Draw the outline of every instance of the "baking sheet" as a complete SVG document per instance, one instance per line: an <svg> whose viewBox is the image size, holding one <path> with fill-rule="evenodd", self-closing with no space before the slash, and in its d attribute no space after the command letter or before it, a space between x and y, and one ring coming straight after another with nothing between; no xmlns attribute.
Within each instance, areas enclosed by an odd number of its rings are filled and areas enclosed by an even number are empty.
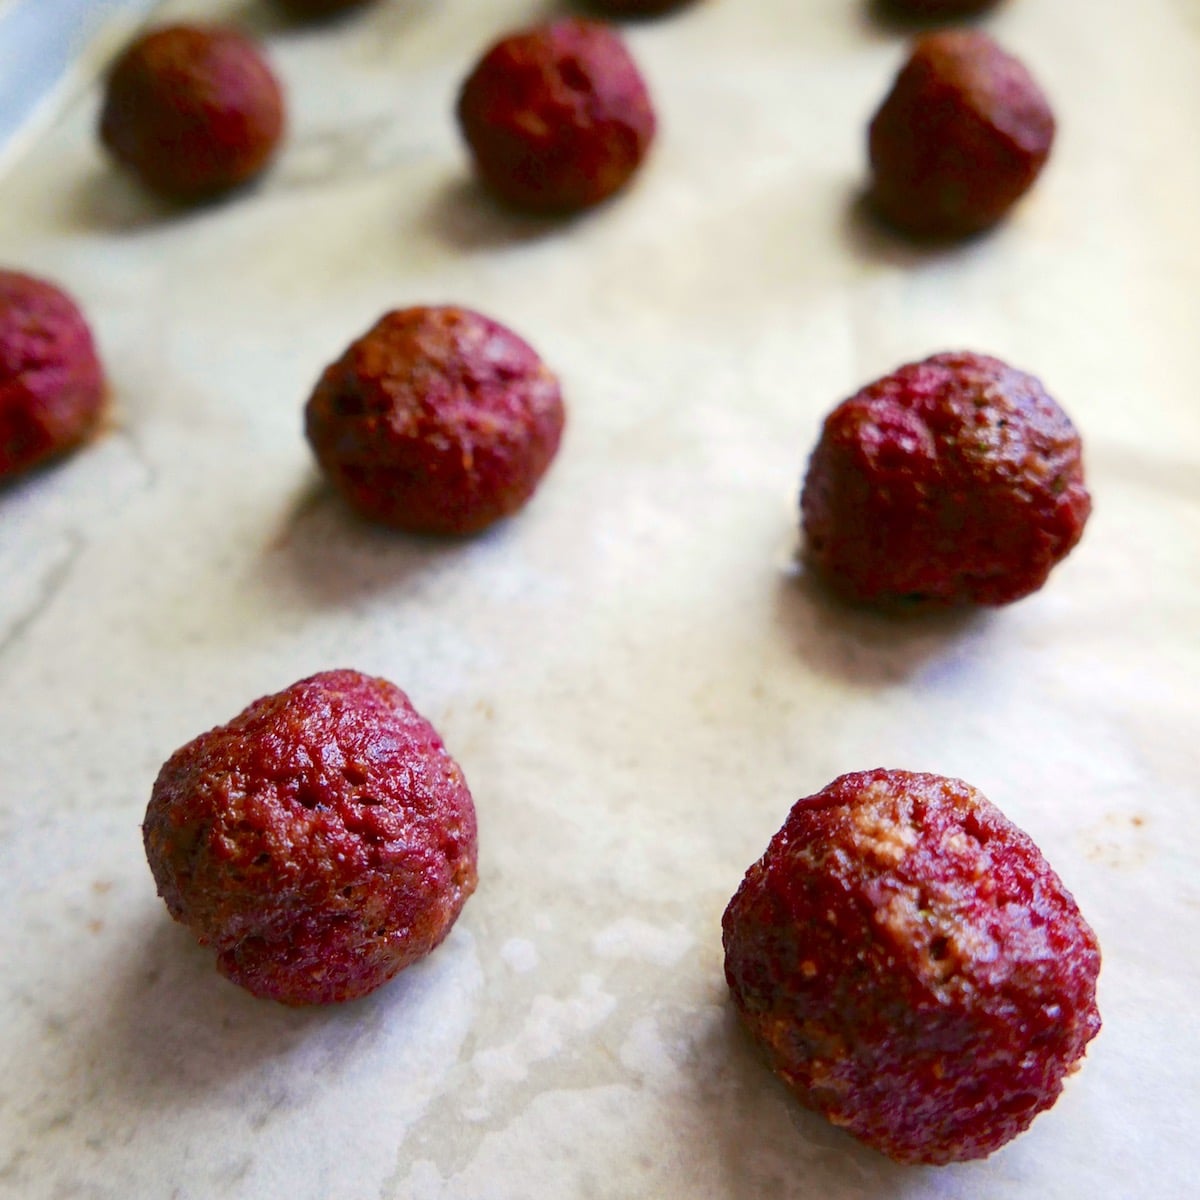
<svg viewBox="0 0 1200 1200"><path fill-rule="evenodd" d="M318 31L288 28L264 2L166 4L164 14L222 14L262 34L291 94L291 134L277 169L254 191L189 215L165 213L110 170L94 145L95 93L79 101L0 177L0 261L61 280L92 316L113 382L113 427L82 454L0 496L0 1194L33 1197L560 1198L1117 1198L1191 1196L1198 1087L1200 846L1196 778L1200 508L1198 363L1200 11L1191 0L1011 0L984 23L1043 79L1061 119L1054 159L1027 204L996 234L951 251L918 252L876 231L860 212L864 125L902 57L903 37L852 0L711 0L628 32L661 109L661 138L636 187L602 210L563 224L502 215L472 185L449 113L459 79L494 33L550 10L524 0L394 0ZM722 981L719 919L726 901L793 803L843 771L879 764L964 776L1036 838L1100 934L1102 1032L1056 1108L988 1162L936 1170L898 1168L797 1107L737 1029ZM259 695L335 665L391 677L438 726L470 779L481 819L480 887L445 946L370 999L332 1012L284 1011L226 984L156 899L137 829L157 766L174 748ZM813 592L795 566L795 491L824 411L865 381L917 356L958 346L992 352L1040 375L1082 428L1096 510L1083 542L1042 593L998 613L906 623L840 610ZM524 333L562 376L570 414L564 449L536 500L518 519L467 545L420 543L358 525L319 485L300 431L302 404L321 367L389 306L448 300L479 307Z"/></svg>
<svg viewBox="0 0 1200 1200"><path fill-rule="evenodd" d="M53 116L60 106L54 103L93 79L98 64L133 32L140 17L154 7L154 0L33 0L0 0L0 172L43 130L45 119Z"/></svg>

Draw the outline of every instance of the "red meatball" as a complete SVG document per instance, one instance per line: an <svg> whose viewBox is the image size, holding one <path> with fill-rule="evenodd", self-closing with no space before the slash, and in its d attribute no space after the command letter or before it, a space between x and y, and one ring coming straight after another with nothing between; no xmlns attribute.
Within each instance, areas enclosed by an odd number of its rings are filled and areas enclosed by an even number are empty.
<svg viewBox="0 0 1200 1200"><path fill-rule="evenodd" d="M412 532L456 535L473 534L520 509L532 495L557 451L564 423L564 411L558 382L533 349L513 332L476 312L454 307L420 307L388 313L324 372L306 408L306 434L322 469L352 507L368 519Z"/></svg>
<svg viewBox="0 0 1200 1200"><path fill-rule="evenodd" d="M899 771L877 770L843 776L815 795L798 802L760 860L751 867L723 917L726 975L741 1017L777 1072L803 1103L898 1162L939 1164L987 1156L1026 1128L1037 1114L1053 1104L1101 1025L1094 992L1101 961L1096 938L1071 897L1032 841L977 791L959 780Z"/></svg>
<svg viewBox="0 0 1200 1200"><path fill-rule="evenodd" d="M489 50L466 81L458 100L458 118L480 176L499 197L515 206L533 211L570 212L598 204L624 186L643 159L655 133L655 117L646 85L619 35L604 23L567 18L506 37Z"/></svg>
<svg viewBox="0 0 1200 1200"><path fill-rule="evenodd" d="M1079 540L1092 506L1084 482L1080 439L1071 421L1036 379L991 357L953 352L903 367L842 403L827 417L803 486L801 507L808 559L834 590L852 601L887 606L900 603L1003 605L1036 591Z"/></svg>
<svg viewBox="0 0 1200 1200"><path fill-rule="evenodd" d="M896 228L918 237L944 238L968 235L996 224L1031 186L1048 158L1056 126L1048 101L1024 65L981 32L947 30L921 38L870 125L869 141L873 204L880 215Z"/></svg>
<svg viewBox="0 0 1200 1200"><path fill-rule="evenodd" d="M322 673L255 702L229 723L202 735L175 753L158 773L142 831L149 865L171 915L217 951L217 970L256 995L295 1005L339 1002L365 996L443 941L476 885L476 817L467 783L433 727L415 711L402 691L383 680L344 670Z"/></svg>
<svg viewBox="0 0 1200 1200"><path fill-rule="evenodd" d="M220 193L249 181L264 169L277 148L284 127L284 104L280 86L257 46L242 34L222 28L175 25L154 30L135 41L118 59L108 79L100 126L101 139L116 159L151 189L174 200L189 201Z"/></svg>
<svg viewBox="0 0 1200 1200"><path fill-rule="evenodd" d="M103 406L105 387L103 372L88 325L72 299L52 284L20 273L0 270L0 484L79 445L97 425Z"/></svg>

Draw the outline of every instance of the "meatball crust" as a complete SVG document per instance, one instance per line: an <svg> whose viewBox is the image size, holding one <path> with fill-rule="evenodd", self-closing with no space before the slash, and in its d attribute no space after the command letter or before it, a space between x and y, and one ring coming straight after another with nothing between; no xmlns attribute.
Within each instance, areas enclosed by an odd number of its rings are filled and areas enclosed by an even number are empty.
<svg viewBox="0 0 1200 1200"><path fill-rule="evenodd" d="M306 407L306 434L322 470L357 512L371 520L412 532L446 535L470 535L517 511L530 499L558 449L565 418L558 382L531 347L509 329L477 313L458 307L418 307L388 313L324 372Z"/></svg>
<svg viewBox="0 0 1200 1200"><path fill-rule="evenodd" d="M193 740L168 759L155 782L142 830L146 854L160 894L173 917L190 928L201 944L216 948L218 971L256 995L295 1005L336 1003L364 996L434 949L444 939L476 885L476 816L466 781L432 726L414 710L403 692L384 680L341 669L319 674L253 703L232 721Z"/></svg>
<svg viewBox="0 0 1200 1200"><path fill-rule="evenodd" d="M95 429L103 408L105 393L104 375L87 321L71 298L51 283L17 272L0 270L0 484L76 447Z"/></svg>
<svg viewBox="0 0 1200 1200"><path fill-rule="evenodd" d="M1053 1104L1101 1025L1094 994L1101 961L1096 939L1070 895L1032 842L972 786L935 775L877 770L842 776L815 795L799 801L761 859L751 867L723 917L726 975L742 1020L777 1072L803 1103L898 1162L941 1164L987 1156L1026 1128L1037 1114Z"/></svg>
<svg viewBox="0 0 1200 1200"><path fill-rule="evenodd" d="M572 212L596 205L623 187L646 155L655 131L655 116L645 83L619 34L602 22L566 18L508 36L490 48L465 82L458 100L457 116L480 177L497 196L514 206L535 212Z"/></svg>
<svg viewBox="0 0 1200 1200"><path fill-rule="evenodd" d="M952 30L933 33L921 38L869 126L869 155L872 174L871 198L876 211L895 228L919 238L953 238L978 232L999 222L1036 179L1050 153L1056 124L1047 98L1024 65L979 31Z"/></svg>
<svg viewBox="0 0 1200 1200"><path fill-rule="evenodd" d="M256 43L233 30L212 26L171 25L154 30L137 39L117 60L108 78L100 122L100 138L116 160L150 189L172 200L192 201L227 191L256 177L273 157L284 129L284 103L281 88Z"/></svg>
<svg viewBox="0 0 1200 1200"><path fill-rule="evenodd" d="M1068 417L1035 378L990 357L965 352L941 354L907 366L871 384L832 411L812 455L800 500L807 559L834 591L854 602L884 606L1001 605L1035 592L1080 539L1092 505L1084 483L1080 438Z"/></svg>

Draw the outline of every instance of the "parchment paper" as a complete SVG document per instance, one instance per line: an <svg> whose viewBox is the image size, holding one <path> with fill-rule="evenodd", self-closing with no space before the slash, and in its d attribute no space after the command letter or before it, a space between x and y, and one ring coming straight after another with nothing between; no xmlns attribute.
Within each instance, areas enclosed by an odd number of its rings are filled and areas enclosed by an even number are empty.
<svg viewBox="0 0 1200 1200"><path fill-rule="evenodd" d="M560 224L504 216L473 186L450 114L458 83L485 42L549 9L523 0L392 0L320 31L288 28L264 2L167 4L165 13L235 17L263 36L291 94L287 151L261 187L190 215L164 212L111 170L95 147L93 91L0 178L0 260L62 281L91 313L113 382L113 428L82 454L0 496L0 1194L17 1197L494 1200L623 1198L1113 1200L1193 1196L1198 1084L1198 724L1200 183L1200 9L1193 0L1009 0L984 22L1042 78L1061 120L1053 161L1026 204L995 234L951 251L919 252L877 231L859 210L866 122L902 59L904 36L852 0L711 0L628 32L661 109L661 139L635 187L599 212ZM1100 935L1102 1032L1056 1108L988 1162L940 1170L900 1169L799 1108L765 1069L735 1023L722 979L720 912L793 803L843 771L882 765L939 771L971 780L1037 840ZM266 692L335 665L391 677L438 726L472 782L481 824L481 885L445 946L368 1000L333 1011L290 1011L243 995L166 915L143 859L138 827L157 767L176 747ZM1083 542L1040 594L999 612L906 624L837 609L796 568L795 494L824 412L860 385L905 361L959 346L993 353L1040 375L1082 428L1096 510ZM446 300L477 306L521 331L561 375L570 411L568 437L540 495L519 518L467 545L430 544L363 527L321 488L301 434L301 407L320 369L389 306Z"/></svg>

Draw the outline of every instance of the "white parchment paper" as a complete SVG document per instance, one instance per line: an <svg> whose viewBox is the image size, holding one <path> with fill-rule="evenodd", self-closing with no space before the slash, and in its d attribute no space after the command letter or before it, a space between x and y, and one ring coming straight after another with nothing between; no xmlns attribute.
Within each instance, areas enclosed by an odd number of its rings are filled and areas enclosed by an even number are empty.
<svg viewBox="0 0 1200 1200"><path fill-rule="evenodd" d="M1009 0L983 23L1043 80L1060 116L1059 144L1039 186L1002 230L956 250L919 252L877 231L859 210L865 124L901 60L905 37L854 0L702 0L674 17L629 28L663 118L660 141L634 188L598 212L561 224L502 215L471 182L450 114L459 79L493 35L550 10L527 0L391 0L320 31L289 28L264 1L195 2L165 11L236 18L263 36L291 94L288 148L261 187L190 215L165 213L109 168L95 146L93 91L0 176L0 261L61 280L92 316L114 386L112 430L80 455L0 496L0 1195L19 1197L288 1197L292 1200L610 1198L1118 1200L1193 1196L1198 1088L1200 537L1200 235L1200 9L1194 0ZM797 1107L740 1034L724 992L719 925L724 904L794 802L844 771L881 765L938 771L974 782L1039 842L1100 934L1104 1029L1056 1108L988 1162L940 1170L900 1169ZM391 677L438 726L472 782L481 824L481 887L443 948L370 999L333 1012L290 1011L254 1000L220 978L155 897L137 828L158 766L173 749L264 693L335 665ZM1096 510L1083 542L1040 594L997 613L909 624L838 610L793 567L798 481L824 412L863 383L907 360L960 346L993 353L1040 375L1082 428ZM562 376L571 422L561 456L521 517L467 545L419 543L357 524L320 486L301 435L301 407L320 369L389 306L449 300L481 308L522 332Z"/></svg>

